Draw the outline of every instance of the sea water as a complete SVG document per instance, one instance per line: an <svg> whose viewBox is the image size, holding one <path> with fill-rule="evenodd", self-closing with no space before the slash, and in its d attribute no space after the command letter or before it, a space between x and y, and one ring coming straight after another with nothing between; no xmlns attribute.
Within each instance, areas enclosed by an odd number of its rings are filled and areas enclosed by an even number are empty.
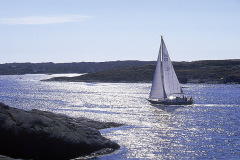
<svg viewBox="0 0 240 160"><path fill-rule="evenodd" d="M95 83L73 82L48 82L40 80L58 76L75 76L74 75L4 75L0 76L0 101L10 106L26 110L37 109L58 113L62 113L72 117L85 117L96 120L110 122L110 121L125 124L121 127L111 128L101 130L102 135L118 143L122 147L114 153L96 158L97 160L114 159L218 159L240 159L240 85L230 84L183 84L185 96L193 97L195 104L190 106L167 106L151 105L147 100L151 87L151 83Z"/></svg>

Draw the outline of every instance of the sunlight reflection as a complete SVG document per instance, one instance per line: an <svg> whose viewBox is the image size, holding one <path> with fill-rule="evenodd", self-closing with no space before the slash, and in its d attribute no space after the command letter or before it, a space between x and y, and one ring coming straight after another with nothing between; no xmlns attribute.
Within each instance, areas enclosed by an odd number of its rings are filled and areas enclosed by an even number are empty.
<svg viewBox="0 0 240 160"><path fill-rule="evenodd" d="M38 109L66 114L72 117L85 117L100 121L117 122L125 125L118 128L112 128L101 130L102 134L121 145L120 150L113 154L99 157L98 160L109 158L110 159L190 159L205 159L220 158L223 154L232 156L236 160L236 155L240 155L239 132L239 126L240 98L239 89L234 85L214 85L202 84L198 85L192 84L186 84L187 88L184 88L185 93L192 96L196 102L194 106L168 106L150 105L147 100L151 85L147 83L87 83L81 82L77 83L57 82L43 82L38 80L55 76L53 75L20 75L18 76L4 76L0 77L2 86L0 91L1 101L11 106L26 109L24 110ZM217 102L216 98L222 100Z"/></svg>

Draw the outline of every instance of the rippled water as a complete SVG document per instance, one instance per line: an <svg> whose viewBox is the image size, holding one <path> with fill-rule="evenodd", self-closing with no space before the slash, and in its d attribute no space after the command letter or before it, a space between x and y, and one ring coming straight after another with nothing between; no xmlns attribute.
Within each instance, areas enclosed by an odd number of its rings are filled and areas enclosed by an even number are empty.
<svg viewBox="0 0 240 160"><path fill-rule="evenodd" d="M9 75L7 76L0 76L0 101L14 107L30 110L34 108L59 113L63 113L73 117L79 117L81 116L102 121L111 121L126 124L118 128L103 129L101 132L104 136L120 144L121 148L115 153L97 158L98 160L113 159L240 159L240 85L220 85L198 84L190 84L184 85L184 91L186 95L192 96L195 102L194 106L173 106L163 107L150 105L147 100L151 85L148 83L90 83L44 82L38 81L58 75Z"/></svg>

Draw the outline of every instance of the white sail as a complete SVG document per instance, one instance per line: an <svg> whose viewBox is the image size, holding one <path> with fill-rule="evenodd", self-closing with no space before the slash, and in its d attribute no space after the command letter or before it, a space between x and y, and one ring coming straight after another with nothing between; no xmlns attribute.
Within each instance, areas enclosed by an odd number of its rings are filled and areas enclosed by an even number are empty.
<svg viewBox="0 0 240 160"><path fill-rule="evenodd" d="M150 94L150 99L157 99L162 100L166 98L166 94L164 90L163 81L162 73L161 54L161 45L160 47L159 53L158 57L155 71L154 76L152 83L152 86Z"/></svg>
<svg viewBox="0 0 240 160"><path fill-rule="evenodd" d="M154 76L152 84L152 86L150 94L150 99L148 99L149 102L153 104L174 105L189 105L193 104L193 100L192 98L188 99L186 97L180 98L181 97L171 98L167 99L167 95L172 94L174 94L183 93L178 79L175 72L171 61L166 47L162 37L161 38L161 43L158 57Z"/></svg>
<svg viewBox="0 0 240 160"><path fill-rule="evenodd" d="M170 58L166 47L164 42L162 38L161 40L162 46L162 65L163 69L164 85L165 90L166 94L173 94L182 93L182 89L181 87L178 79L175 72Z"/></svg>

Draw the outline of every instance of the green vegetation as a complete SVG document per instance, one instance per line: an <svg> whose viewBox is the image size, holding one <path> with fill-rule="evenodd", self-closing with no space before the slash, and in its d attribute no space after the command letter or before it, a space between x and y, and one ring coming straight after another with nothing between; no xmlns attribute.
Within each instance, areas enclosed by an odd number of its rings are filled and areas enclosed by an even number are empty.
<svg viewBox="0 0 240 160"><path fill-rule="evenodd" d="M191 62L179 63L175 65L175 69L181 83L210 83L240 83L240 60L209 60L205 61L197 61Z"/></svg>
<svg viewBox="0 0 240 160"><path fill-rule="evenodd" d="M204 61L182 62L174 62L173 64L177 75L179 79L180 83L236 83L240 84L240 60L208 60ZM108 70L92 73L86 74L81 76L73 77L56 77L48 80L51 81L64 81L81 82L79 81L86 82L150 82L152 81L155 68L155 65L151 64L145 65L140 65L132 67L126 67Z"/></svg>
<svg viewBox="0 0 240 160"><path fill-rule="evenodd" d="M89 73L84 75L76 77L57 77L50 80L59 81L70 81L105 82L151 82L153 77L156 62L150 61L114 61L110 62L89 62L67 63L51 63L53 62L45 63L16 63L0 64L0 75L33 74L43 74L66 73ZM180 83L240 83L240 60L206 60L204 61L182 62L173 62L174 67L177 75L179 79Z"/></svg>
<svg viewBox="0 0 240 160"><path fill-rule="evenodd" d="M142 66L136 66L132 67L120 68L112 70L102 71L101 72L85 74L81 76L71 77L56 77L48 80L51 81L62 81L81 82L79 81L86 82L150 82L152 78L154 73L155 65L144 65Z"/></svg>

